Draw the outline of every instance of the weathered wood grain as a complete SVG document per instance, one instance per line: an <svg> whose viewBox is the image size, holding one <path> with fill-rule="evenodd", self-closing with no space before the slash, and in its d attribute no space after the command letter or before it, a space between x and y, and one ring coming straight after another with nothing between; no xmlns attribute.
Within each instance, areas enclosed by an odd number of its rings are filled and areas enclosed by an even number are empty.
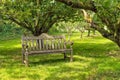
<svg viewBox="0 0 120 80"><path fill-rule="evenodd" d="M30 55L39 54L54 53L64 53L64 58L66 58L66 53L69 52L70 54L70 61L73 61L73 52L72 45L74 44L70 44L70 48L65 47L67 46L67 43L64 36L52 36L52 39L51 37L49 38L30 36L22 36L22 59L23 61L26 65L27 66L29 65L28 60L28 56Z"/></svg>

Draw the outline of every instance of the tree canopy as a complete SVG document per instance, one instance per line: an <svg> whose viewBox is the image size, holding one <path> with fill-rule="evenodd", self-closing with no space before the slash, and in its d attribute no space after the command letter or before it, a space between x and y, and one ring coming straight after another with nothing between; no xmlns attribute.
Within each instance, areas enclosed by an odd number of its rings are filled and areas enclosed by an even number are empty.
<svg viewBox="0 0 120 80"><path fill-rule="evenodd" d="M52 26L54 24L60 21L75 21L76 19L79 20L80 14L78 14L79 8L80 10L82 9L91 11L95 14L93 18L91 23L91 27L95 29L100 32L103 36L104 37L109 39L115 42L120 48L120 1L118 0L80 0L1 0L0 3L0 18L10 20L25 28L32 32L35 36L39 36L41 33L48 32L48 31Z"/></svg>
<svg viewBox="0 0 120 80"><path fill-rule="evenodd" d="M95 14L95 16L92 22L92 26L90 26L100 32L103 36L104 37L109 39L116 43L117 43L117 44L120 48L120 1L118 0L103 0L105 1L101 0L76 0L78 1L74 0L55 0L61 2L67 5L72 7L73 8L83 9L93 11Z"/></svg>
<svg viewBox="0 0 120 80"><path fill-rule="evenodd" d="M65 20L63 21L69 20L73 20L73 17L75 17L75 15L76 11L69 7L65 5L60 3L53 0L2 0L0 3L0 17L1 15L2 19L5 19L13 21L15 23L16 23L22 27L26 28L27 29L32 32L33 35L38 36L42 33L48 32L48 31L52 26L54 24L60 21ZM72 19L70 19L71 17Z"/></svg>

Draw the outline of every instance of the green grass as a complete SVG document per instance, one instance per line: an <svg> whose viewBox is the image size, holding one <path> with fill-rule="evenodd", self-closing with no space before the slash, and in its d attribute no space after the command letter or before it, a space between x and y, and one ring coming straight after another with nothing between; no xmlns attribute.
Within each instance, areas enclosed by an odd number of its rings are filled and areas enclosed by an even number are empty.
<svg viewBox="0 0 120 80"><path fill-rule="evenodd" d="M21 60L21 40L20 38L12 40L4 40L6 41L1 40L0 43L0 80L120 80L120 56L119 52L120 53L119 49L116 44L115 44L109 40L106 39L100 36L101 35L90 37L85 37L84 35L84 38L80 39L78 33L74 33L71 39L74 41L73 49L74 51L74 60L73 62L69 62L69 59L64 60L62 54L50 54L30 56L29 59L30 63L30 67L25 67Z"/></svg>

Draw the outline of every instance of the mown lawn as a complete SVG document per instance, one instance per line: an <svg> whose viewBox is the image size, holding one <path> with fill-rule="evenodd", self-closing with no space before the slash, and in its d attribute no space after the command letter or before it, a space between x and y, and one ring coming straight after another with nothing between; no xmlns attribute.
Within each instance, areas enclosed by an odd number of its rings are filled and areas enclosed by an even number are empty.
<svg viewBox="0 0 120 80"><path fill-rule="evenodd" d="M120 80L120 53L119 49L116 44L115 44L109 40L106 39L100 36L89 37L85 37L82 39L79 38L79 34L75 34L72 36L72 40L74 41L73 51L74 49L74 60L73 62L69 62L69 59L64 60L62 54L50 54L30 56L29 58L30 62L30 67L25 67L21 60L21 39L19 38L12 40L4 40L6 41L1 40L0 43L0 80Z"/></svg>

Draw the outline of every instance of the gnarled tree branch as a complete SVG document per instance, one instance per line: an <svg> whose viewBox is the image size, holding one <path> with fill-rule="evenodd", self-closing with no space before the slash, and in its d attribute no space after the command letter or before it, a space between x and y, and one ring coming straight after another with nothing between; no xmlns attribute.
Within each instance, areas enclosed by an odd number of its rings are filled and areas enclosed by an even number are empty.
<svg viewBox="0 0 120 80"><path fill-rule="evenodd" d="M71 0L57 0L55 1L61 2L67 5L72 7L73 8L77 8L81 9L90 10L96 12L97 12L97 10L95 6L93 1L92 1L89 3L85 4L82 2L74 2Z"/></svg>
<svg viewBox="0 0 120 80"><path fill-rule="evenodd" d="M28 24L24 22L21 22L16 19L15 18L10 16L9 19L10 20L19 25L22 27L23 27L31 31L32 33L33 31L32 27L28 26Z"/></svg>

